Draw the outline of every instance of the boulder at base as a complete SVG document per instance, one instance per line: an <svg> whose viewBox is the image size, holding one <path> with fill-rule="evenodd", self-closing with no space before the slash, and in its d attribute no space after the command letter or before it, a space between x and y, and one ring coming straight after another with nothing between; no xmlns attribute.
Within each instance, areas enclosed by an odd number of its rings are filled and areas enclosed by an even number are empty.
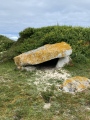
<svg viewBox="0 0 90 120"><path fill-rule="evenodd" d="M90 80L88 78L79 76L74 76L76 77L73 77L64 81L62 87L62 89L66 92L74 93L75 92L79 92L84 90L90 87Z"/></svg>
<svg viewBox="0 0 90 120"><path fill-rule="evenodd" d="M33 50L23 53L15 57L14 58L15 63L19 69L20 68L23 66L30 65L35 65L51 60L57 58L63 58L69 56L72 52L71 46L68 44L64 42L60 42L62 43L50 44L48 44Z"/></svg>

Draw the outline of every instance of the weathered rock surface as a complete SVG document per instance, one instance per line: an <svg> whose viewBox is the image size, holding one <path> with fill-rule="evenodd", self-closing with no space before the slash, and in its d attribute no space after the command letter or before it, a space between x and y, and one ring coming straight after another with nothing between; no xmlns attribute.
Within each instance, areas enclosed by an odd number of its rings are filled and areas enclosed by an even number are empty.
<svg viewBox="0 0 90 120"><path fill-rule="evenodd" d="M59 58L63 58L69 56L72 52L71 46L68 44L64 42L60 42L62 43L50 44L48 44L38 48L39 49L32 50L28 52L24 53L23 53L15 57L14 58L15 63L19 69L20 68L23 66L28 65L34 65L42 63L48 61L52 59Z"/></svg>
<svg viewBox="0 0 90 120"><path fill-rule="evenodd" d="M69 63L71 59L70 56L65 56L67 57L60 58L57 63L56 66L56 68L60 68L64 66L64 65Z"/></svg>
<svg viewBox="0 0 90 120"><path fill-rule="evenodd" d="M62 89L66 92L74 93L75 92L79 92L84 90L90 87L90 79L86 78L87 77L76 76L74 77L73 77L64 81L62 87Z"/></svg>

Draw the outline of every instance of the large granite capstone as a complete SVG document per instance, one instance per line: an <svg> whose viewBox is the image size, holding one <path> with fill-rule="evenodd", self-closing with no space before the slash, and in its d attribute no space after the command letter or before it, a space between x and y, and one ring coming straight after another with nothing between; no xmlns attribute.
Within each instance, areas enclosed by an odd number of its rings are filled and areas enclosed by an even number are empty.
<svg viewBox="0 0 90 120"><path fill-rule="evenodd" d="M69 60L69 56L72 52L72 49L70 45L65 42L60 42L62 43L48 44L33 50L23 53L15 57L14 58L15 64L16 64L18 68L20 68L26 65L35 65L51 60L57 58L64 58L65 63L64 61L65 64L67 60L68 62ZM61 66L62 68L62 65L60 65L60 61L59 59L59 64L56 66L58 67L58 65ZM61 64L63 64L62 61Z"/></svg>

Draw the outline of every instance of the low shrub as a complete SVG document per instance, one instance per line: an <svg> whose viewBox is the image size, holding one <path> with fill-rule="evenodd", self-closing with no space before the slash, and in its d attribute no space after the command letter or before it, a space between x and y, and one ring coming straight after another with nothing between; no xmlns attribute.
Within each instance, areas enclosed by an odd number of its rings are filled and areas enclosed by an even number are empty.
<svg viewBox="0 0 90 120"><path fill-rule="evenodd" d="M71 45L71 46L73 50L73 52L71 56L72 58L75 62L86 61L87 57L89 57L90 56L89 52L90 54L90 28L78 27L66 26L62 26L56 25L58 26L50 26L39 28L30 28L30 27L25 29L19 33L19 38L8 51L6 55L5 55L7 59L11 59L17 55L18 55L24 52L28 52L27 51L35 49L46 44L51 44L64 41L65 42L66 42ZM82 58L84 59L81 59Z"/></svg>
<svg viewBox="0 0 90 120"><path fill-rule="evenodd" d="M14 43L14 41L2 35L0 35L0 52L2 52L8 50Z"/></svg>

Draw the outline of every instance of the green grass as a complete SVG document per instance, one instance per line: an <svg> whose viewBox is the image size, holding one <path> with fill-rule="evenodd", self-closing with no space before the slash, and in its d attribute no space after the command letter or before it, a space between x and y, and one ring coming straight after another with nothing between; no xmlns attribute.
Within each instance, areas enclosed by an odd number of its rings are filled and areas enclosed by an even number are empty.
<svg viewBox="0 0 90 120"><path fill-rule="evenodd" d="M55 85L52 85L49 90L47 88L46 92L42 90L43 91L39 91L34 83L38 75L36 75L37 70L31 72L21 71L16 70L15 67L16 67L13 61L8 61L0 64L0 120L90 120L90 89L88 89L80 93L76 93L75 95L67 94L69 93L64 93L56 88ZM86 63L88 64L74 64L74 66L67 66L64 68L71 72L72 76L79 75L85 76L89 78L90 78L90 62ZM51 105L50 109L47 110L43 109L45 102L49 102L52 104ZM57 80L57 82L61 84L60 80ZM48 82L52 82L51 78Z"/></svg>
<svg viewBox="0 0 90 120"><path fill-rule="evenodd" d="M90 79L90 58L88 58L88 62L86 63L73 63L73 66L67 65L69 66L65 66L65 69L69 70L70 72L73 76L80 75L81 76L85 76ZM83 60L82 59L82 61L83 61Z"/></svg>

